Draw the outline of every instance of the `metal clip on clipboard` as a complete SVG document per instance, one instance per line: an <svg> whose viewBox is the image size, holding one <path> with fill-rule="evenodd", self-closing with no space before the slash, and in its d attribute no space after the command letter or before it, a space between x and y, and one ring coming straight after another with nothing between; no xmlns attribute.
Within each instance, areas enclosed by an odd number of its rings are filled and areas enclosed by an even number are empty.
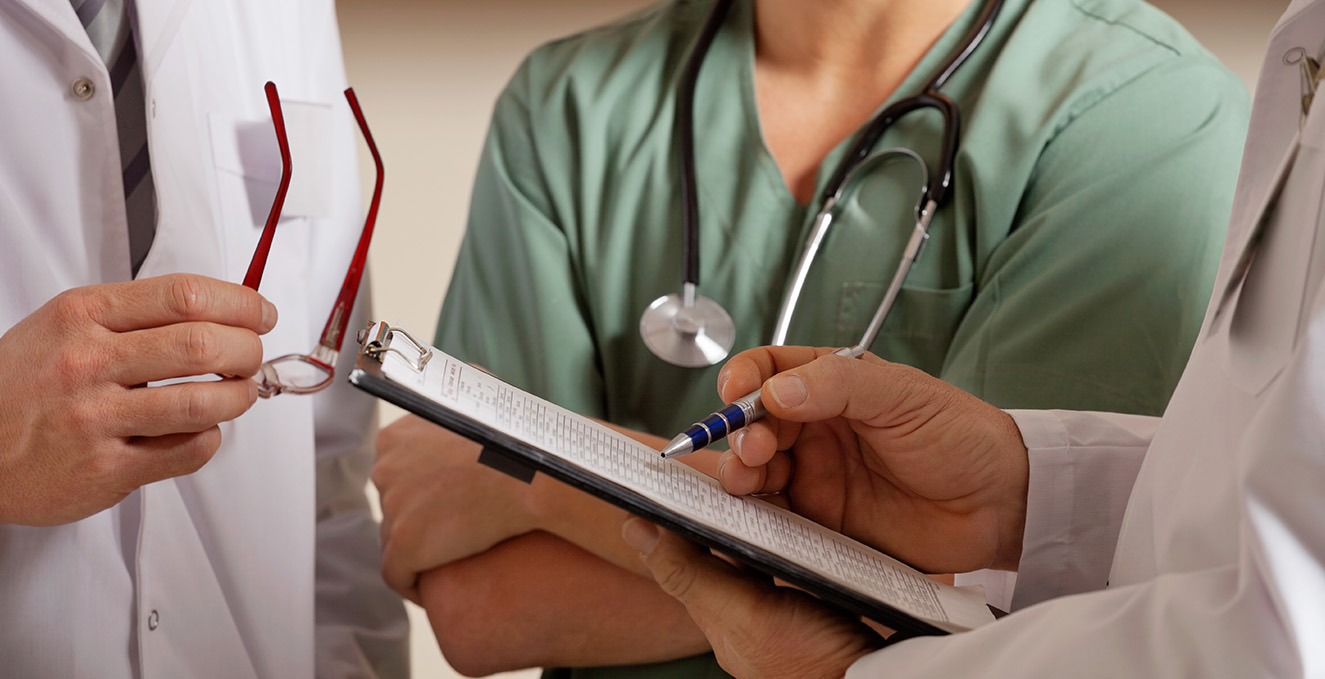
<svg viewBox="0 0 1325 679"><path fill-rule="evenodd" d="M361 356L375 361L380 364L387 353L394 353L404 359L407 364L417 372L423 373L433 356L433 350L401 328L393 328L384 322L377 322L359 331L357 338L362 347ZM498 450L484 445L478 458L478 462L526 483L531 483L536 473L536 469ZM410 346L404 350L392 344L398 335Z"/></svg>
<svg viewBox="0 0 1325 679"><path fill-rule="evenodd" d="M359 331L357 338L362 347L361 351L362 355L376 360L380 363L386 353L393 352L405 359L408 364L418 372L422 372L433 356L432 350L402 329L393 328L384 322L379 322ZM396 334L402 336L411 346L412 356L390 345Z"/></svg>

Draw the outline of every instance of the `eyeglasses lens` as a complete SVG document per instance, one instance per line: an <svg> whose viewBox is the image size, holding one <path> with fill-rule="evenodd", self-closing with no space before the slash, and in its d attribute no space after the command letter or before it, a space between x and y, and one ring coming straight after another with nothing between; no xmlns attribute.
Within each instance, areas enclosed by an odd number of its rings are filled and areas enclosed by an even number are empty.
<svg viewBox="0 0 1325 679"><path fill-rule="evenodd" d="M313 361L306 356L288 355L271 361L263 365L257 378L261 386L279 391L299 392L316 390L330 381L333 376L332 371L326 366Z"/></svg>

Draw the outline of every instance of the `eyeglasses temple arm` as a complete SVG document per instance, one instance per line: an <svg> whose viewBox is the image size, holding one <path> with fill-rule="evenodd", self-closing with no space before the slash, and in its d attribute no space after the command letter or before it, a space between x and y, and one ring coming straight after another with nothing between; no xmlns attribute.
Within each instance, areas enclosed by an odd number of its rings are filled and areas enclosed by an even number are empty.
<svg viewBox="0 0 1325 679"><path fill-rule="evenodd" d="M280 183L260 239L243 282L245 286L257 291L262 277L276 227L281 215L286 194L291 180L292 168L291 156L280 101L275 84L269 81L264 86L279 146L282 164L282 173Z"/></svg>
<svg viewBox="0 0 1325 679"><path fill-rule="evenodd" d="M376 182L362 233L339 295L322 334L319 345L333 351L339 351L362 276L380 202L384 178L384 168L377 148L352 88L346 88L345 95L374 160L376 168Z"/></svg>

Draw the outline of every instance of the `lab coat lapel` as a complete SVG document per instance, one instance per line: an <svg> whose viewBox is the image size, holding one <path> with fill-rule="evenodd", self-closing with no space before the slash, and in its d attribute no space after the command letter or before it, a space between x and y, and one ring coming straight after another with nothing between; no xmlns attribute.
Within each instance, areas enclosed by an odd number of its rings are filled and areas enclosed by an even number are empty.
<svg viewBox="0 0 1325 679"><path fill-rule="evenodd" d="M1236 305L1245 275L1255 256L1257 243L1264 237L1264 229L1272 227L1267 223L1267 212L1273 209L1284 180L1292 168L1298 149L1301 88L1298 67L1284 62L1283 56L1290 50L1300 47L1315 55L1320 41L1318 26L1325 21L1325 0L1295 0L1272 32L1266 59L1262 65L1255 96L1255 102L1222 259L1205 325L1207 332L1217 332L1230 308Z"/></svg>
<svg viewBox="0 0 1325 679"><path fill-rule="evenodd" d="M1300 84L1298 67L1284 62L1284 55L1294 48L1302 48L1314 55L1321 39L1311 23L1320 21L1325 0L1297 0L1276 25L1270 36L1266 57L1262 64L1256 86L1252 118L1244 151L1232 218L1232 226L1250 226L1258 215L1246 213L1245 209L1258 208L1265 204L1264 197L1274 184L1273 170L1288 152L1297 132L1300 114L1299 107L1288 104L1300 101ZM1231 236L1246 236L1245 232L1233 232Z"/></svg>
<svg viewBox="0 0 1325 679"><path fill-rule="evenodd" d="M207 3L193 4L191 0L139 0L135 3L138 38L145 92L151 167L157 195L157 227L153 245L138 274L141 278L180 270L225 279L227 274L221 230L216 223L220 212L206 139L196 134L197 126L207 119L209 85L219 74L206 56L163 60L175 41L200 39L199 32L217 31Z"/></svg>
<svg viewBox="0 0 1325 679"><path fill-rule="evenodd" d="M1316 143L1304 143L1298 150L1284 181L1282 191L1264 216L1264 233L1254 247L1254 255L1243 279L1235 302L1225 309L1229 376L1232 381L1250 394L1258 394L1276 377L1293 354L1298 342L1309 271L1320 263L1314 261L1320 226L1323 188L1320 178L1325 175L1325 150ZM1325 129L1325 108L1316 108L1309 120L1305 139L1318 140Z"/></svg>
<svg viewBox="0 0 1325 679"><path fill-rule="evenodd" d="M186 12L191 4L191 0L139 0L134 3L141 54L141 66L145 75L153 73L171 44L178 34Z"/></svg>
<svg viewBox="0 0 1325 679"><path fill-rule="evenodd" d="M1227 317L1227 371L1232 382L1250 394L1259 394L1282 370L1297 348L1304 313L1313 302L1307 293L1310 280L1321 275L1320 233L1325 171L1325 104L1315 101L1303 125L1268 189L1243 248L1236 258L1227 286L1238 286L1235 301L1226 294L1222 315ZM1277 42L1270 56L1301 46L1314 54L1319 47L1290 37L1288 42ZM1311 10L1297 14L1298 21L1316 24L1325 17L1325 4L1316 4ZM1281 111L1300 112L1299 92L1274 104Z"/></svg>
<svg viewBox="0 0 1325 679"><path fill-rule="evenodd" d="M26 9L60 35L70 42L76 45L95 63L102 63L101 58L91 43L85 28L81 25L69 0L14 0L14 4Z"/></svg>
<svg viewBox="0 0 1325 679"><path fill-rule="evenodd" d="M1212 299L1213 315L1206 323L1211 332L1218 330L1231 309L1236 306L1243 283L1268 229L1272 228L1271 215L1280 197L1285 183L1297 157L1299 140L1295 136L1272 172L1263 172L1256 176L1261 186L1258 192L1249 191L1235 199L1234 215L1243 214L1242 219L1232 219ZM1244 176L1249 172L1244 165Z"/></svg>

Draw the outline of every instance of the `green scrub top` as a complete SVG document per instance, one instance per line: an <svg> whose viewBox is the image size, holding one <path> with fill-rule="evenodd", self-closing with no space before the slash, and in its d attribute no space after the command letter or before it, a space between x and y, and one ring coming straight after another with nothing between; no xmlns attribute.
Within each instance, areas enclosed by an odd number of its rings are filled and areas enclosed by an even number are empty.
<svg viewBox="0 0 1325 679"><path fill-rule="evenodd" d="M1137 0L1008 0L990 35L943 89L962 111L962 130L951 199L937 211L927 244L871 350L883 358L916 366L1003 408L1058 408L1160 415L1174 389L1203 318L1228 217L1248 111L1244 86L1169 17ZM614 23L540 47L525 60L497 102L475 185L468 228L438 323L436 342L446 351L570 409L668 438L721 405L715 387L719 368L681 369L652 356L639 337L640 314L656 297L681 290L682 260L675 101L680 72L713 0L673 0ZM753 86L753 3L737 1L704 61L695 92L696 159L700 219L700 292L724 305L736 323L736 351L768 343L791 267L820 204L798 205L762 139ZM916 170L900 161L873 167L852 188L811 272L788 343L842 347L856 343L873 314L915 222ZM906 146L936 166L942 120L929 112L906 115L875 147ZM980 9L978 0L949 28L891 100L918 92L972 26ZM846 139L825 160L817 178L820 194L851 141Z"/></svg>

